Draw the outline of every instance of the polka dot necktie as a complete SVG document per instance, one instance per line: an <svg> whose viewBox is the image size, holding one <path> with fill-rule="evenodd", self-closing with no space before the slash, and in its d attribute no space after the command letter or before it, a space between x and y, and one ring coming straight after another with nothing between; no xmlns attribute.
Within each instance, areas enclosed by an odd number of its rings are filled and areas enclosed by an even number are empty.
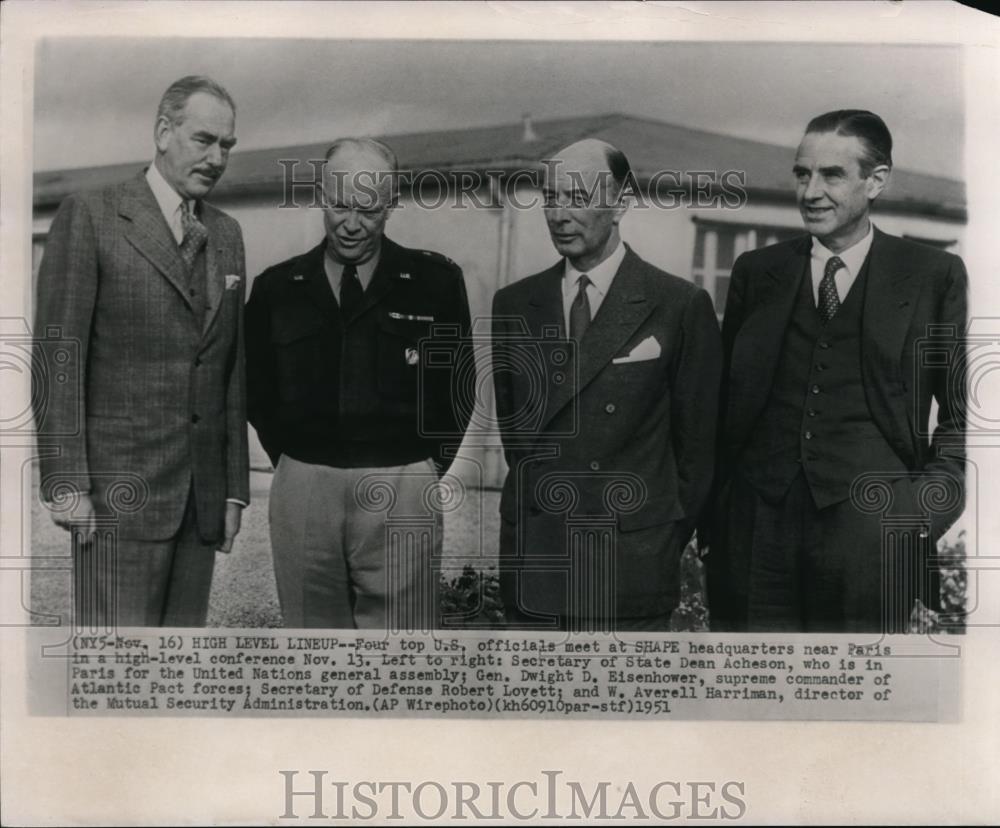
<svg viewBox="0 0 1000 828"><path fill-rule="evenodd" d="M835 275L838 270L846 266L838 256L833 256L826 263L823 276L819 286L819 297L818 310L825 324L831 320L839 308L841 303L835 280Z"/></svg>
<svg viewBox="0 0 1000 828"><path fill-rule="evenodd" d="M589 277L585 274L581 274L578 280L578 292L570 308L569 331L570 338L579 342L584 335L591 321L591 311L586 289L590 282Z"/></svg>

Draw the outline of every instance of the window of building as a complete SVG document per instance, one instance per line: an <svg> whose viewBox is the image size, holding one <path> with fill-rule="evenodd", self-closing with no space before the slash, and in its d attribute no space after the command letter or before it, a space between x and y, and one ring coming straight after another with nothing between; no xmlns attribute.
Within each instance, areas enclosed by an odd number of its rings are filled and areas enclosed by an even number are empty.
<svg viewBox="0 0 1000 828"><path fill-rule="evenodd" d="M788 227L742 224L697 220L692 272L694 283L705 289L713 299L717 313L720 317L724 314L732 267L735 261L743 252L790 239L803 234L802 227Z"/></svg>

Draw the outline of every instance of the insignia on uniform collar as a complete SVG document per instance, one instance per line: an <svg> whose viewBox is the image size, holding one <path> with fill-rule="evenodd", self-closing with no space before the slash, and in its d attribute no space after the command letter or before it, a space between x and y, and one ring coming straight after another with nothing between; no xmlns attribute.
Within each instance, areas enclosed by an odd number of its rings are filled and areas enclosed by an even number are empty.
<svg viewBox="0 0 1000 828"><path fill-rule="evenodd" d="M405 360L408 365L415 365L419 362L419 357L416 349L412 348L406 348L405 351Z"/></svg>
<svg viewBox="0 0 1000 828"><path fill-rule="evenodd" d="M399 274L399 278L407 280L411 280L411 275L407 272L403 272Z"/></svg>
<svg viewBox="0 0 1000 828"><path fill-rule="evenodd" d="M303 281L305 280L305 276L301 274L295 274L292 278L293 281Z"/></svg>

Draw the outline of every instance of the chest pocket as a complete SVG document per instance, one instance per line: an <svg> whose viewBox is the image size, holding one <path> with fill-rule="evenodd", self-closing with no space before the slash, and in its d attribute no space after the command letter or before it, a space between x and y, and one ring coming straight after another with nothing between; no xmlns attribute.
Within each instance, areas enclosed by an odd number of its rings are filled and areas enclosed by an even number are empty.
<svg viewBox="0 0 1000 828"><path fill-rule="evenodd" d="M271 319L271 343L274 354L278 392L282 401L296 401L310 398L316 391L318 361L326 339L323 335L324 321L320 315L295 309L284 309L278 308Z"/></svg>
<svg viewBox="0 0 1000 828"><path fill-rule="evenodd" d="M420 341L428 337L432 322L404 317L396 318L388 313L383 313L379 319L377 335L377 356L378 388L381 395L391 398L416 401L420 374L422 370L420 363Z"/></svg>

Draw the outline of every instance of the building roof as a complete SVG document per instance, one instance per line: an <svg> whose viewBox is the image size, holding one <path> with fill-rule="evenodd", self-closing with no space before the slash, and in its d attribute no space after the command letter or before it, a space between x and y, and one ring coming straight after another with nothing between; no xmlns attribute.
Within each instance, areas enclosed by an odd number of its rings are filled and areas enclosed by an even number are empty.
<svg viewBox="0 0 1000 828"><path fill-rule="evenodd" d="M531 169L539 168L540 162L563 146L584 138L598 138L624 150L640 183L664 168L674 171L744 171L751 200L791 202L792 194L790 171L793 149L619 113L506 124L380 136L396 150L402 169L414 172L432 170L444 172ZM281 192L285 172L278 159L322 160L327 146L326 142L233 153L225 176L213 192L214 201ZM926 215L966 221L965 185L960 181L896 168L888 189L879 200L881 209ZM34 207L53 207L71 192L97 188L128 177L144 166L146 161L97 167L38 172L34 177ZM295 171L297 177L307 176L311 170L306 164Z"/></svg>

